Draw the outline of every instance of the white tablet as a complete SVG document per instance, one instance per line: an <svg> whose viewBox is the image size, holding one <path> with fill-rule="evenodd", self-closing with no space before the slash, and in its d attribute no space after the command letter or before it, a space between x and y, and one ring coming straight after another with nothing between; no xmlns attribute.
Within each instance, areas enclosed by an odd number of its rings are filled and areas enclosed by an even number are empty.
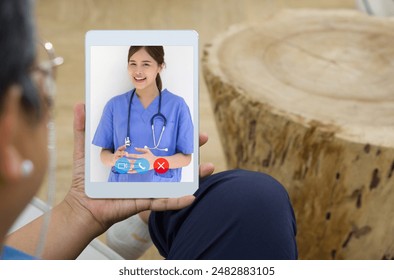
<svg viewBox="0 0 394 280"><path fill-rule="evenodd" d="M85 41L86 63L86 129L85 152L85 191L90 198L147 198L178 197L194 193L198 187L199 144L198 63L198 33L192 30L94 30L86 33Z"/></svg>

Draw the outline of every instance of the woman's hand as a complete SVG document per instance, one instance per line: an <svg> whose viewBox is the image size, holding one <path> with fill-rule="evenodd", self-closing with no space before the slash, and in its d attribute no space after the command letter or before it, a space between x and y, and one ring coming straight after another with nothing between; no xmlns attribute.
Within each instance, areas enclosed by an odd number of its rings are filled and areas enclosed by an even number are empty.
<svg viewBox="0 0 394 280"><path fill-rule="evenodd" d="M169 210L175 210L183 208L191 204L195 198L191 195L178 198L142 199L92 199L86 196L84 189L84 182L85 170L84 161L85 154L84 150L85 134L85 113L84 104L76 104L74 111L74 160L72 186L64 201L72 210L75 214L75 219L80 219L83 225L85 221L91 222L94 221L96 228L87 228L86 230L94 230L96 237L104 232L113 224L139 212L146 210L160 211ZM213 173L214 169L213 164L204 164L200 166L200 176L207 176ZM209 138L205 135L200 135L200 146L206 143Z"/></svg>
<svg viewBox="0 0 394 280"><path fill-rule="evenodd" d="M54 207L51 211L49 226L46 232L46 238L41 258L48 259L75 259L86 247L94 238L103 233L112 225L116 222L120 221L144 210L153 210L157 211L179 209L189 205L195 200L192 195L179 198L161 199L91 199L86 196L84 189L84 182L85 170L84 165L85 115L84 104L79 104L75 107L74 114L74 159L72 187L63 201ZM7 237L7 244L15 247L29 254L35 254L42 230L42 225L44 221L44 216L42 216L22 227ZM213 173L213 164L205 164L200 166L200 176L206 176ZM204 144L207 140L207 136L200 134L200 145Z"/></svg>
<svg viewBox="0 0 394 280"><path fill-rule="evenodd" d="M211 163L203 163L199 165L199 175L201 179L210 175L214 172L214 165ZM207 143L208 139L208 135L203 133L200 133L199 136L199 145L200 147Z"/></svg>

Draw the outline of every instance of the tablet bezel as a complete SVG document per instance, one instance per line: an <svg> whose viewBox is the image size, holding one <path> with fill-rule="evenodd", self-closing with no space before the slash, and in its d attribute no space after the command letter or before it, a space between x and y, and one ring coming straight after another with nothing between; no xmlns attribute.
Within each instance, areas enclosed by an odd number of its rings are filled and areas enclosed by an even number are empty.
<svg viewBox="0 0 394 280"><path fill-rule="evenodd" d="M162 198L179 197L192 194L197 190L199 181L199 118L198 114L199 110L199 93L198 89L199 77L199 68L198 33L194 30L91 30L86 33L85 38L85 72L86 76L85 89L86 114L85 131L85 193L92 198ZM91 151L90 147L93 136L91 132L91 124L90 120L91 110L91 48L97 46L130 46L132 45L139 45L186 46L192 47L193 51L193 105L194 149L192 158L193 170L192 182L93 182L91 179Z"/></svg>

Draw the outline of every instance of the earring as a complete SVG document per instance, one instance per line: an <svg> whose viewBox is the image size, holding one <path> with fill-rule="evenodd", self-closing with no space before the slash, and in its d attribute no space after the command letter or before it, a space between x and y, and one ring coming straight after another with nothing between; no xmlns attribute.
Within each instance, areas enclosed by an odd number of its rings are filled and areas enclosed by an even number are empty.
<svg viewBox="0 0 394 280"><path fill-rule="evenodd" d="M34 168L34 166L31 160L24 160L21 165L21 173L23 177L28 177L32 172Z"/></svg>

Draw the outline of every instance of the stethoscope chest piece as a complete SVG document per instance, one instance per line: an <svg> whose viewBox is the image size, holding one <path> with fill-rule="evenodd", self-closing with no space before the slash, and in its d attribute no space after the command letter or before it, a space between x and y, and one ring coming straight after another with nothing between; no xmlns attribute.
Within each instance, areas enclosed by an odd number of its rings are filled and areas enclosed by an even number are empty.
<svg viewBox="0 0 394 280"><path fill-rule="evenodd" d="M131 142L129 137L127 136L125 139L125 145L126 147L130 147L131 146Z"/></svg>

